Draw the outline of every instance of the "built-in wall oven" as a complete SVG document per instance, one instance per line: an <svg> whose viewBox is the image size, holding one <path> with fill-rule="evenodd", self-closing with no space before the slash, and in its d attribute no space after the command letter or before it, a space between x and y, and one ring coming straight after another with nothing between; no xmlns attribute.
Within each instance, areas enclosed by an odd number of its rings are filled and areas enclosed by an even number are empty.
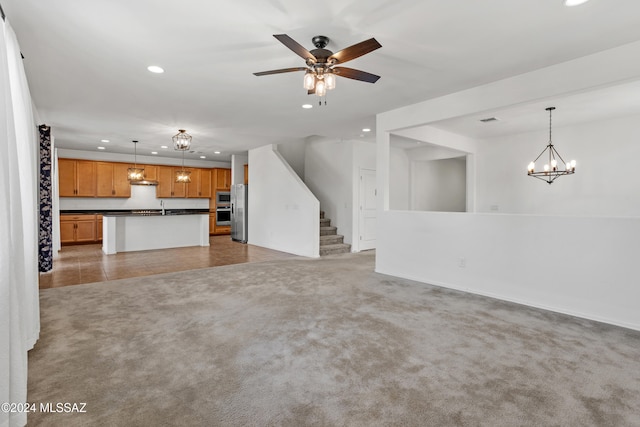
<svg viewBox="0 0 640 427"><path fill-rule="evenodd" d="M216 209L216 226L231 226L231 207L229 206L226 207L222 206L218 206Z"/></svg>
<svg viewBox="0 0 640 427"><path fill-rule="evenodd" d="M216 191L216 226L231 226L231 195L229 191Z"/></svg>

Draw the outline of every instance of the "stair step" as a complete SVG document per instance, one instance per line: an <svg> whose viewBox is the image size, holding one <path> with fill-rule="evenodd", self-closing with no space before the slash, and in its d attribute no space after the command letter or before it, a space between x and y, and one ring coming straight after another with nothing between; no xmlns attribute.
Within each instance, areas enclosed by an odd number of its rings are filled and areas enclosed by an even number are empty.
<svg viewBox="0 0 640 427"><path fill-rule="evenodd" d="M342 244L343 242L344 236L336 234L334 235L321 235L320 238L320 247L328 245L337 244Z"/></svg>
<svg viewBox="0 0 640 427"><path fill-rule="evenodd" d="M336 235L337 233L337 227L333 226L329 226L325 227L320 227L320 236L329 235Z"/></svg>
<svg viewBox="0 0 640 427"><path fill-rule="evenodd" d="M320 247L320 256L329 255L348 253L350 252L351 245L342 243L343 244L339 244L325 245Z"/></svg>
<svg viewBox="0 0 640 427"><path fill-rule="evenodd" d="M323 227L330 226L331 220L332 219L325 218L321 218L320 221L320 226Z"/></svg>

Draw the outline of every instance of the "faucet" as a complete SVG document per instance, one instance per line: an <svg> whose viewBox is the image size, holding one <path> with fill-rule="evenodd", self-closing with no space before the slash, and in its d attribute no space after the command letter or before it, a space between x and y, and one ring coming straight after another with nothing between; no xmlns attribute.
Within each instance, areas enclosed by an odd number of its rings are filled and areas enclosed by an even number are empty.
<svg viewBox="0 0 640 427"><path fill-rule="evenodd" d="M165 213L164 200L161 200L160 204L162 209L162 215L165 215Z"/></svg>

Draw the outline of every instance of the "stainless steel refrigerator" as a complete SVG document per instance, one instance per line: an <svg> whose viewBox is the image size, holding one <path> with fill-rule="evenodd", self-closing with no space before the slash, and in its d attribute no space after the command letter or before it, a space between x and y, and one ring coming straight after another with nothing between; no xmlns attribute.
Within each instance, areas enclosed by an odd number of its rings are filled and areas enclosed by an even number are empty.
<svg viewBox="0 0 640 427"><path fill-rule="evenodd" d="M231 236L232 240L247 243L247 223L248 215L247 217L248 195L248 186L244 184L234 184L231 188Z"/></svg>

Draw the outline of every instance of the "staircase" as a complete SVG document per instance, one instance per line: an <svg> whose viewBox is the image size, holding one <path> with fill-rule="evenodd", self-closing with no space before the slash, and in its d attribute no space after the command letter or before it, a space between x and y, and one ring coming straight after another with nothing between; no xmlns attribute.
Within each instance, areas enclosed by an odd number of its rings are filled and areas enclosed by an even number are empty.
<svg viewBox="0 0 640 427"><path fill-rule="evenodd" d="M344 236L337 234L337 227L330 225L331 221L330 219L325 218L324 211L320 211L320 246L319 248L320 256L349 253L352 245L343 243Z"/></svg>

